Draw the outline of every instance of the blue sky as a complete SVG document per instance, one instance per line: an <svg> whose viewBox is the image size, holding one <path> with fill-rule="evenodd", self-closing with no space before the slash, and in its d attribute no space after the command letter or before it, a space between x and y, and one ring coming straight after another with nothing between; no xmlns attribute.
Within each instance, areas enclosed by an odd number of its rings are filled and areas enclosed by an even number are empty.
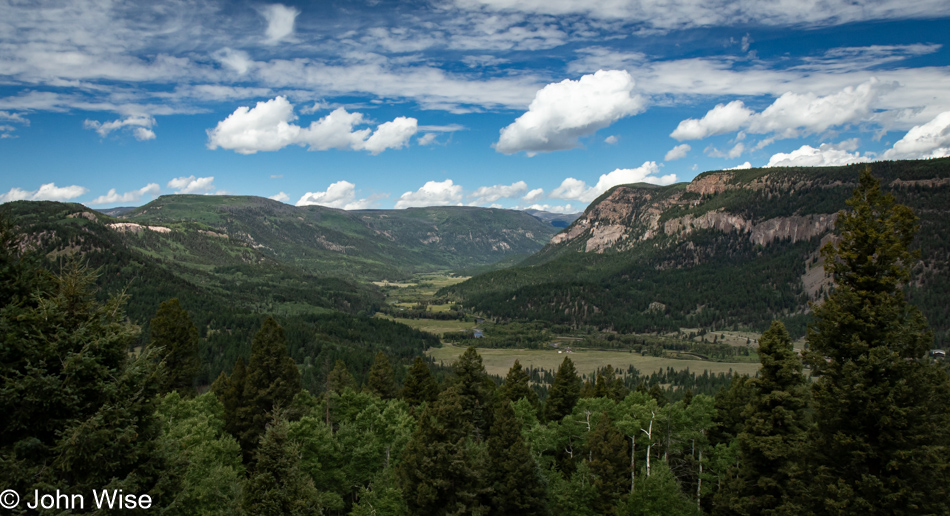
<svg viewBox="0 0 950 516"><path fill-rule="evenodd" d="M11 0L0 4L0 202L24 199L69 200L97 208L143 204L164 193L263 195L291 204L316 204L349 209L461 204L576 212L614 184L644 181L662 184L689 180L702 171L749 166L830 165L891 159L917 159L950 155L950 1L932 0L916 2L835 0L792 2L665 0L534 0L326 1L307 3L68 0L45 2Z"/></svg>

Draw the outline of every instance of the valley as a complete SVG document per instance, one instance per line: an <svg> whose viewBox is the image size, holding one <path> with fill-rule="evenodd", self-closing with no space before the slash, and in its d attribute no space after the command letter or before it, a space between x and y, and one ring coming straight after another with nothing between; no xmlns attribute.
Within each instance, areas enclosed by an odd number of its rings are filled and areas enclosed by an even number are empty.
<svg viewBox="0 0 950 516"><path fill-rule="evenodd" d="M511 486L537 480L538 507L563 507L564 493L589 493L565 514L591 514L641 506L630 493L668 493L693 515L713 511L731 491L736 468L750 464L745 447L760 424L789 416L793 441L778 443L799 462L821 457L825 444L811 441L803 459L801 444L830 420L846 427L871 409L873 429L906 406L914 424L894 428L900 442L910 437L909 454L941 440L950 396L946 365L928 351L947 342L949 159L879 164L885 189L910 209L886 208L887 222L876 228L874 217L838 215L858 176L854 167L708 172L687 185L613 187L576 218L462 207L350 212L317 207L298 208L251 196L166 196L139 208L106 214L74 204L14 201L0 206L0 288L10 300L2 309L5 422L6 453L40 476L60 448L29 448L44 439L66 449L113 450L112 442L162 461L152 485L207 481L231 507L262 478L257 472L281 457L308 492L309 503L331 514L355 514L386 496L398 508L391 514L409 514L418 478L449 462L475 473L449 481L446 492L474 488L487 508L495 503L484 479L514 449L525 472L512 476ZM593 495L607 492L594 468L610 471L620 494L592 513ZM88 463L92 474L125 466L71 458L74 469ZM868 194L851 200L885 206L892 201ZM840 236L833 228L838 217L853 222ZM862 172L862 189L874 188L875 179ZM871 240L872 252L845 254ZM60 402L75 416L59 422ZM862 438L873 433L859 426L850 434ZM918 464L915 455L889 464ZM832 283L825 266L840 271Z"/></svg>
<svg viewBox="0 0 950 516"><path fill-rule="evenodd" d="M317 206L297 207L257 197L177 195L161 197L142 207L112 211L112 216L77 205L46 202L13 202L1 206L0 213L27 236L21 245L58 264L75 257L98 269L100 296L126 292L128 316L144 328L160 302L176 296L194 316L202 338L203 381L208 383L246 352L251 330L262 313L274 315L292 326L308 327L314 320L339 318L402 325L451 343L491 349L492 356L533 352L563 338L588 353L609 353L592 367L605 367L617 351L660 360L705 357L707 362L755 363L756 338L774 318L785 322L800 349L812 302L818 302L832 290L817 249L829 241L834 220L853 186L859 167L848 167L707 172L688 184L617 186L593 202L580 217L461 207L344 211ZM922 259L906 292L928 317L938 348L948 342L950 314L939 296L948 289L950 217L942 200L950 196L950 159L881 163L874 166L888 190L917 212L922 227L915 242ZM301 367L345 354L350 336L326 346L305 333L298 336ZM318 383L325 372L313 365L312 381ZM474 339L476 326L484 335Z"/></svg>
<svg viewBox="0 0 950 516"><path fill-rule="evenodd" d="M557 348L542 350L512 349L478 349L488 375L504 377L517 359L524 368L543 369L554 372L566 357L570 358L581 376L592 378L609 364L617 371L627 371L629 367L633 367L642 374L647 375L671 369L675 371L688 371L699 374L706 370L712 374L725 374L754 375L761 365L757 361L735 362L716 362L694 359L647 356L627 351L608 351L579 349L568 354L558 352ZM446 345L440 348L430 348L426 354L437 363L447 366L455 362L466 348L453 345Z"/></svg>

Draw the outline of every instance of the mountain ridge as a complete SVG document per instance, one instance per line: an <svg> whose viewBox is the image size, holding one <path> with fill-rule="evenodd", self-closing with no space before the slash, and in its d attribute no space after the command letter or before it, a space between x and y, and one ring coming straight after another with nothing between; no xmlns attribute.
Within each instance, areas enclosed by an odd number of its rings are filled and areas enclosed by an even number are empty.
<svg viewBox="0 0 950 516"><path fill-rule="evenodd" d="M540 251L515 268L482 275L441 291L488 316L521 320L536 320L622 331L673 331L683 328L744 327L761 331L772 318L782 319L800 336L808 319L808 302L818 300L830 289L830 281L814 271L821 265L817 250L832 234L838 211L845 209L862 164L842 167L759 169L705 172L689 183L669 185L619 185L609 190L592 203L583 214ZM947 289L950 216L944 199L950 198L950 158L921 161L881 162L870 165L884 188L913 209L920 219L921 229L915 244L923 255L907 294L920 305L938 334L938 342L947 342L950 316L937 298ZM654 302L667 308L662 315L650 309Z"/></svg>

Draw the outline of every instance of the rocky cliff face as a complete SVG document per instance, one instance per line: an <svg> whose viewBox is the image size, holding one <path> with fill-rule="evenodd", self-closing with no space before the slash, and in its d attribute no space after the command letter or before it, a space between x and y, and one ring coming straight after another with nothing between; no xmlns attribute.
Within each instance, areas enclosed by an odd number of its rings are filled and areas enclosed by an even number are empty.
<svg viewBox="0 0 950 516"><path fill-rule="evenodd" d="M596 201L573 224L551 239L547 247L517 268L475 277L452 288L450 293L492 316L576 325L588 325L623 332L673 331L684 328L748 327L762 330L778 318L800 336L806 329L810 302L820 302L831 287L831 279L825 275L819 249L833 238L837 213L846 208L862 165L840 167L753 169L703 173L690 183L666 186L626 185L613 188ZM896 201L911 208L919 218L920 230L914 244L922 254L906 294L911 302L921 307L935 334L936 343L950 345L950 311L946 308L945 293L950 291L950 206L950 158L930 160L872 163L883 190L896 196Z"/></svg>
<svg viewBox="0 0 950 516"><path fill-rule="evenodd" d="M802 179L797 180L765 174L752 181L737 181L734 172L724 171L704 174L682 188L649 188L630 185L618 186L564 231L552 238L551 245L574 245L588 252L622 251L633 245L661 237L669 237L679 241L696 231L709 229L742 235L757 245L766 245L776 240L789 240L793 242L810 239L828 232L835 226L836 212L759 218L720 206L719 197L726 193L744 190L761 194L768 198L794 194L812 188L844 187L840 181L827 183Z"/></svg>

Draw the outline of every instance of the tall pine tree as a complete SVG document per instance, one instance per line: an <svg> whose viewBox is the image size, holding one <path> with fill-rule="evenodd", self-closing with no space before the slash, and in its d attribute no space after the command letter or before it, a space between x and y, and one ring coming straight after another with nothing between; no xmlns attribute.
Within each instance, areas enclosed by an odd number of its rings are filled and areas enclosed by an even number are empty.
<svg viewBox="0 0 950 516"><path fill-rule="evenodd" d="M919 309L907 303L902 288L908 281L917 256L909 249L919 225L911 211L880 191L879 183L866 168L848 204L851 210L839 213L837 228L841 234L837 245L829 244L822 249L826 271L834 277L835 289L823 304L814 307L814 322L807 331L808 359L818 379L813 388L816 427L810 442L813 479L810 501L814 512L842 514L950 514L948 454L950 442L950 385L947 374L925 358L933 338Z"/></svg>
<svg viewBox="0 0 950 516"><path fill-rule="evenodd" d="M740 455L738 467L729 474L729 478L716 498L716 514L756 515L800 514L801 510L794 501L794 493L789 494L789 488L801 481L794 475L802 452L807 422L807 380L802 373L802 364L793 348L790 337L783 324L777 321L761 336L759 350L761 367L757 378L751 379L751 400L742 412L743 430L738 435Z"/></svg>
<svg viewBox="0 0 950 516"><path fill-rule="evenodd" d="M536 409L540 407L539 399L537 394L530 386L530 379L528 375L524 370L519 360L516 359L509 371L500 392L502 398L512 402L516 402L525 397Z"/></svg>
<svg viewBox="0 0 950 516"><path fill-rule="evenodd" d="M475 428L466 400L460 393L456 384L440 393L437 401L427 406L421 417L417 428L403 453L403 460L397 467L397 476L411 514L437 515L460 514L473 514L485 511L483 501L486 494L487 473L480 449L472 438Z"/></svg>
<svg viewBox="0 0 950 516"><path fill-rule="evenodd" d="M509 401L504 401L496 411L494 421L487 444L489 458L488 481L491 488L490 503L492 514L517 515L539 515L546 514L546 496L537 465L521 435L521 426Z"/></svg>
<svg viewBox="0 0 950 516"><path fill-rule="evenodd" d="M198 332L187 311L182 308L178 299L174 298L161 304L155 316L150 322L150 345L158 350L157 354L164 365L164 372L159 388L162 393L177 391L182 395L193 396L196 392L196 379L200 368Z"/></svg>
<svg viewBox="0 0 950 516"><path fill-rule="evenodd" d="M547 421L559 421L566 415L571 413L580 396L581 386L581 381L572 362L569 357L565 357L556 374L544 406L544 416Z"/></svg>
<svg viewBox="0 0 950 516"><path fill-rule="evenodd" d="M273 318L267 317L252 341L250 360L245 370L240 359L230 377L219 377L213 387L225 409L226 428L232 433L241 445L245 460L249 462L253 459L255 450L268 422L272 419L275 409L286 408L290 406L295 396L301 391L300 374L295 363L288 353L286 339L282 328Z"/></svg>
<svg viewBox="0 0 950 516"><path fill-rule="evenodd" d="M374 362L369 372L369 378L367 382L367 390L385 400L394 399L398 393L398 387L396 383L393 369L387 356L381 350L375 355Z"/></svg>
<svg viewBox="0 0 950 516"><path fill-rule="evenodd" d="M400 394L403 400L414 406L426 402L430 403L436 400L439 393L439 388L432 376L428 366L423 358L417 356L409 370L403 387Z"/></svg>
<svg viewBox="0 0 950 516"><path fill-rule="evenodd" d="M478 442L482 442L487 438L493 417L495 401L495 384L487 374L481 357L473 347L469 347L452 366L456 374L453 383L462 399L463 407L474 425L474 439Z"/></svg>

